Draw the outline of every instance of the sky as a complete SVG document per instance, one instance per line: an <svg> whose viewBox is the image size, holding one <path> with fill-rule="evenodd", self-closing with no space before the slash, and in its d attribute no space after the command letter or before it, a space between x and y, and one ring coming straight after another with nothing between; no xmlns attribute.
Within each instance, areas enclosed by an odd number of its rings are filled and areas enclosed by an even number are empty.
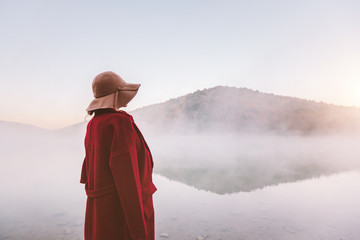
<svg viewBox="0 0 360 240"><path fill-rule="evenodd" d="M84 121L86 107L92 99L91 82L98 73L110 70L116 72L128 82L142 84L138 94L124 110L130 111L140 107L162 102L194 91L221 85L248 88L265 92L348 106L360 106L360 2L345 0L299 0L257 0L253 1L229 0L191 0L173 1L169 0L127 1L115 0L94 1L90 0L34 1L0 0L0 120L19 122L49 129L60 128Z"/></svg>

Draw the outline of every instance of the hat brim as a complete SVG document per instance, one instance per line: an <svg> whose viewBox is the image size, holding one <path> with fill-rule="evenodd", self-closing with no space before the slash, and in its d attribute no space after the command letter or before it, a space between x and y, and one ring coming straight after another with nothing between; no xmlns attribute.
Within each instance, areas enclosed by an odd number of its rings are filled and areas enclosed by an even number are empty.
<svg viewBox="0 0 360 240"><path fill-rule="evenodd" d="M123 86L118 88L118 90L112 93L105 96L93 99L90 103L86 110L87 111L93 111L98 109L111 108L118 108L126 106L135 96L136 95L141 84L137 84L127 83ZM115 96L118 91L118 97ZM117 101L117 103L114 102Z"/></svg>
<svg viewBox="0 0 360 240"><path fill-rule="evenodd" d="M142 84L127 83L126 82L123 86L118 88L119 90L128 91L138 91L138 90L141 85Z"/></svg>

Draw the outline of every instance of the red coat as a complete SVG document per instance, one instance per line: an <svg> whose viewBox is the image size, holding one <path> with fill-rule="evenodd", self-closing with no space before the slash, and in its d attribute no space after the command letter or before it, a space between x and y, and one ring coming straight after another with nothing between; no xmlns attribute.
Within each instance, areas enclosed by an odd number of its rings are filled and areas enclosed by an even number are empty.
<svg viewBox="0 0 360 240"><path fill-rule="evenodd" d="M80 182L85 184L86 193L88 197L87 201L85 219L85 240L114 240L139 239L154 240L154 213L152 195L157 189L152 182L152 175L153 163L151 154L148 146L140 131L134 122L132 116L123 111L118 111L107 109L95 113L95 115L88 124L85 139L85 145L86 155L84 160Z"/></svg>

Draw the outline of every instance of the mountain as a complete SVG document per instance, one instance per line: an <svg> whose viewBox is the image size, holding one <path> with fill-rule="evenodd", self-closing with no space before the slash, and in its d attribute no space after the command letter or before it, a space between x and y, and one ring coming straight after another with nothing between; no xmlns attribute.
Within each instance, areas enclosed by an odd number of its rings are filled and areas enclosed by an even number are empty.
<svg viewBox="0 0 360 240"><path fill-rule="evenodd" d="M359 131L360 127L360 108L340 106L291 97L280 96L272 94L264 93L245 88L240 88L221 86L217 87L201 90L161 103L144 107L131 112L137 122L150 131L156 133L233 133L237 134L246 132L257 133L272 132L272 133L309 135L310 134L322 134Z"/></svg>

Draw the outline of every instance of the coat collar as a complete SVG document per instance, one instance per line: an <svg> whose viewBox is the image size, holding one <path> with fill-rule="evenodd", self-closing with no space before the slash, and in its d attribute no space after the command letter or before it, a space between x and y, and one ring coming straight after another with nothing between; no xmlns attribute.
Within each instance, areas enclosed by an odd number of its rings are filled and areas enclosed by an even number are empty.
<svg viewBox="0 0 360 240"><path fill-rule="evenodd" d="M106 113L113 113L120 112L112 108L106 108L104 109L99 109L95 110L95 116L100 115Z"/></svg>

